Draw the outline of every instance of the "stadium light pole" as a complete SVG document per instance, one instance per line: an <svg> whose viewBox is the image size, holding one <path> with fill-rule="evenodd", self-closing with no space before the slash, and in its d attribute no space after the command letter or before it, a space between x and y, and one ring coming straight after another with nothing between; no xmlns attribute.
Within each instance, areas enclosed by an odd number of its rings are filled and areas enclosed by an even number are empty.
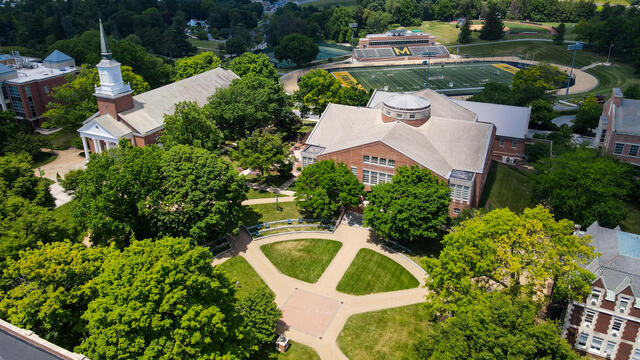
<svg viewBox="0 0 640 360"><path fill-rule="evenodd" d="M577 42L574 44L572 44L568 46L568 50L573 50L574 52L571 68L569 75L565 96L566 97L568 96L573 70L574 67L577 50L582 50L583 45L581 42Z"/></svg>
<svg viewBox="0 0 640 360"><path fill-rule="evenodd" d="M606 63L609 64L610 64L610 57L612 48L615 47L613 42L612 41L609 47L608 55Z"/></svg>
<svg viewBox="0 0 640 360"><path fill-rule="evenodd" d="M430 69L430 60L431 56L432 56L430 52L426 52L421 55L421 56L427 58L427 76L425 84L425 88L427 88L429 87Z"/></svg>

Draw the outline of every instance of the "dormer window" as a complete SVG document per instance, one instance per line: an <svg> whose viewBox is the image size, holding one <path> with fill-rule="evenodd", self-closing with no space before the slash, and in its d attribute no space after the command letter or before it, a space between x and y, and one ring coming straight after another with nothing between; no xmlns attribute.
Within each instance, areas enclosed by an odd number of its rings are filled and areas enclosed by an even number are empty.
<svg viewBox="0 0 640 360"><path fill-rule="evenodd" d="M618 307L618 312L622 313L626 313L630 303L630 299L625 297L620 297L620 299Z"/></svg>
<svg viewBox="0 0 640 360"><path fill-rule="evenodd" d="M599 290L593 289L590 298L590 304L593 305L598 305L600 300L601 293Z"/></svg>

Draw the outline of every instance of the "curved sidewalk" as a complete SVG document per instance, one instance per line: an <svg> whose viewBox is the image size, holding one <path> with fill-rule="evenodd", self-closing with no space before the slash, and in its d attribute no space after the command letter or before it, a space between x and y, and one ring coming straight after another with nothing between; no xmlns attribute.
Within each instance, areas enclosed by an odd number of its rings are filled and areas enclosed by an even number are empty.
<svg viewBox="0 0 640 360"><path fill-rule="evenodd" d="M286 234L255 241L244 231L235 239L231 251L215 259L212 264L217 265L234 256L243 256L276 295L276 303L282 309L295 292L305 291L340 303L339 307L320 337L280 324L278 330L293 340L314 348L323 360L348 359L338 347L336 340L349 317L354 314L415 304L423 302L427 291L424 287L425 272L407 257L382 247L373 237L369 230L340 224L334 233L318 233ZM387 256L402 266L420 281L418 288L361 296L357 296L340 293L335 289L338 283L358 252L361 248L367 248ZM313 284L289 277L279 272L260 250L260 246L280 241L300 239L309 237L339 241L343 244L341 248L317 282Z"/></svg>

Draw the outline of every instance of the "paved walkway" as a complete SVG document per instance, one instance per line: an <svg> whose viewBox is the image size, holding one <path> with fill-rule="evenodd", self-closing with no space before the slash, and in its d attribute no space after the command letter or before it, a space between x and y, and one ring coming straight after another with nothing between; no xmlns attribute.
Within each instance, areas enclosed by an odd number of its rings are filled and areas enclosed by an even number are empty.
<svg viewBox="0 0 640 360"><path fill-rule="evenodd" d="M346 360L347 358L338 347L336 341L342 329L350 316L355 314L408 305L424 302L426 291L424 284L425 273L419 266L403 255L388 250L374 240L370 231L366 229L341 224L334 233L300 234L286 234L253 241L247 232L242 231L232 245L232 251L215 258L212 265L220 264L234 256L244 257L276 295L276 303L282 309L294 293L305 292L321 296L326 299L340 302L340 305L320 337L291 327L284 323L279 324L278 330L293 340L314 348L323 360ZM368 248L389 257L405 268L420 281L420 286L412 289L361 296L346 295L337 291L336 286L358 252L362 248ZM318 281L312 284L289 277L279 272L260 250L260 246L275 242L309 237L339 241L344 244Z"/></svg>
<svg viewBox="0 0 640 360"><path fill-rule="evenodd" d="M54 161L34 169L35 176L40 176L40 171L44 171L44 177L54 181L54 183L48 187L55 200L55 207L58 207L71 201L73 197L66 193L62 187L57 181L57 175L63 177L68 172L72 170L81 169L85 167L85 157L79 155L81 151L77 149L69 149L56 151L57 157Z"/></svg>
<svg viewBox="0 0 640 360"><path fill-rule="evenodd" d="M242 205L253 205L262 204L275 203L277 198L273 197L271 198L267 198L249 199L242 202ZM278 197L278 202L291 202L295 201L295 197L293 196L285 196L283 197Z"/></svg>

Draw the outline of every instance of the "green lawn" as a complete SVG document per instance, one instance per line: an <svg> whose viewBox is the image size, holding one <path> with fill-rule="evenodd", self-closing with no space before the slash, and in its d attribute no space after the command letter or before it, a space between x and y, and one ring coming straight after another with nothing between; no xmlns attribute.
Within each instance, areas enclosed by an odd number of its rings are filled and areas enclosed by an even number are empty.
<svg viewBox="0 0 640 360"><path fill-rule="evenodd" d="M342 246L342 243L337 241L318 239L302 239L300 240L282 241L261 246L261 250L279 271L288 276L311 283L315 283L323 273Z"/></svg>
<svg viewBox="0 0 640 360"><path fill-rule="evenodd" d="M621 227L623 231L629 232L637 234L640 234L640 207L631 203L626 203L626 207L628 214L627 218L622 222Z"/></svg>
<svg viewBox="0 0 640 360"><path fill-rule="evenodd" d="M380 360L405 359L410 353L414 342L429 335L431 331L432 324L423 304L416 304L408 306L354 315L350 317L341 332L337 340L338 345L350 360L361 360L376 359Z"/></svg>
<svg viewBox="0 0 640 360"><path fill-rule="evenodd" d="M406 29L415 30L421 30L422 32L430 34L436 36L436 41L446 45L456 44L459 34L459 29L453 24L447 22L435 21L424 21L421 26L415 27L409 27Z"/></svg>
<svg viewBox="0 0 640 360"><path fill-rule="evenodd" d="M527 174L512 167L493 161L491 167L482 195L480 203L480 208L486 208L490 210L507 207L516 212L520 213L524 208L534 206L533 197L532 193L533 189Z"/></svg>
<svg viewBox="0 0 640 360"><path fill-rule="evenodd" d="M625 89L629 86L635 84L640 83L640 79L634 70L633 66L623 63L619 63L614 60L611 66L598 66L585 71L598 78L599 82L599 86L588 93L580 94L580 99L588 94L603 94L609 98L614 87Z"/></svg>
<svg viewBox="0 0 640 360"><path fill-rule="evenodd" d="M481 90L487 81L496 81L510 86L514 75L489 63L476 63L474 64L447 64L431 66L429 72L429 87L445 94L467 93ZM414 65L408 66L368 67L346 69L365 89L382 89L386 87L388 91L413 91L424 89L427 75L427 65ZM343 71L338 69L336 71Z"/></svg>
<svg viewBox="0 0 640 360"><path fill-rule="evenodd" d="M280 202L279 207L280 211L276 211L276 203L252 205L244 207L244 212L242 221L245 226L250 226L266 222L289 219L297 219L301 217L300 213L298 211L295 201L291 202Z"/></svg>
<svg viewBox="0 0 640 360"><path fill-rule="evenodd" d="M274 353L270 354L269 359L286 360L320 360L320 358L316 352L311 348L302 344L290 341L290 347L287 352L283 353Z"/></svg>
<svg viewBox="0 0 640 360"><path fill-rule="evenodd" d="M572 61L573 53L567 49L567 44L561 45L556 45L550 42L530 41L518 41L520 42L471 45L460 48L460 54L472 57L503 56L518 56L524 59L531 59L539 61L543 61L570 66ZM576 57L575 63L576 67L582 67L595 62L605 62L607 57L585 50L581 50ZM449 50L455 52L454 48Z"/></svg>
<svg viewBox="0 0 640 360"><path fill-rule="evenodd" d="M212 50L217 50L219 47L220 42L206 40L202 40L190 38L187 40L193 45L199 48L207 49Z"/></svg>
<svg viewBox="0 0 640 360"><path fill-rule="evenodd" d="M81 241L85 234L84 229L77 225L73 218L72 211L72 206L74 199L72 201L59 207L54 209L53 212L54 217L60 222L65 225L66 228L69 229L69 234L72 240Z"/></svg>
<svg viewBox="0 0 640 360"><path fill-rule="evenodd" d="M247 197L248 199L269 198L275 197L276 194L274 193L262 190L258 190L250 188L248 194L247 192Z"/></svg>
<svg viewBox="0 0 640 360"><path fill-rule="evenodd" d="M52 162L58 157L58 155L54 153L50 152L40 152L40 154L35 158L34 159L34 163L33 168L37 168Z"/></svg>
<svg viewBox="0 0 640 360"><path fill-rule="evenodd" d="M419 281L403 267L391 259L370 249L360 249L356 256L337 286L336 289L341 292L354 295L362 295L400 290L412 288L419 286Z"/></svg>
<svg viewBox="0 0 640 360"><path fill-rule="evenodd" d="M235 294L239 297L244 297L256 291L264 291L271 292L270 289L258 274L244 258L240 256L236 256L226 261L219 266L227 272L232 281L238 281L239 285L238 292Z"/></svg>
<svg viewBox="0 0 640 360"><path fill-rule="evenodd" d="M73 139L79 136L77 132L74 132L62 130L57 132L50 135L44 136L51 141L54 150L64 150L70 148Z"/></svg>

